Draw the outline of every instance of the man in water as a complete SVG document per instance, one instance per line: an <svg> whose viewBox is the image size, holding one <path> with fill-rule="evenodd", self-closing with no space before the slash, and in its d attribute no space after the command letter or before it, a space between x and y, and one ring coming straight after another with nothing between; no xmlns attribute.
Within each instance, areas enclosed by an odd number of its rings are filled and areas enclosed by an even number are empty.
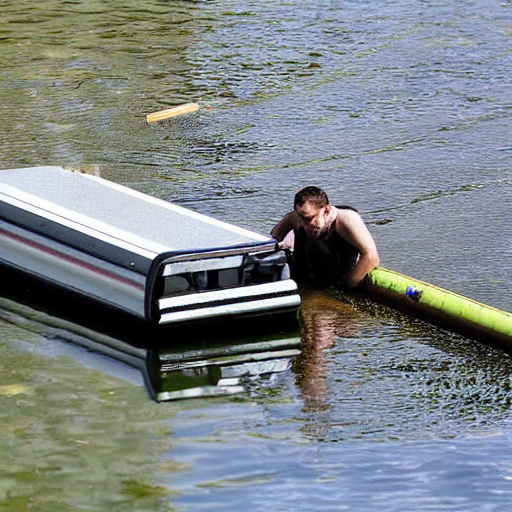
<svg viewBox="0 0 512 512"><path fill-rule="evenodd" d="M357 211L348 206L336 207L330 204L327 194L317 186L309 186L296 193L294 200L294 210L286 215L271 231L271 235L279 242L281 247L291 251L290 264L293 278L299 282L304 282L323 287L334 285L349 288L357 286L369 271L379 264L379 257L374 239Z"/></svg>

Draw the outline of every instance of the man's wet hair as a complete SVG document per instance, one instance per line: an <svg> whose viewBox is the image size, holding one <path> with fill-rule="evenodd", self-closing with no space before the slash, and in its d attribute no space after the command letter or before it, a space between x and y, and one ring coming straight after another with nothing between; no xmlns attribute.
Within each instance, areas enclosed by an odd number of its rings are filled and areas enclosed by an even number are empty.
<svg viewBox="0 0 512 512"><path fill-rule="evenodd" d="M323 208L329 204L329 199L326 193L320 188L316 186L308 186L297 192L294 198L294 209L298 206L302 206L305 202L309 202L313 204L319 208Z"/></svg>

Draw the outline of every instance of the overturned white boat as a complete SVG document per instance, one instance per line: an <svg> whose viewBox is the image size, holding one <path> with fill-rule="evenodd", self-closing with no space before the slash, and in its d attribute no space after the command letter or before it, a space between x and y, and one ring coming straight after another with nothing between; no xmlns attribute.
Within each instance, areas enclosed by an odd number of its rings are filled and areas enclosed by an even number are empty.
<svg viewBox="0 0 512 512"><path fill-rule="evenodd" d="M154 324L175 324L215 318L289 314L297 310L300 300L295 282L290 279L285 253L277 249L274 240L94 176L50 166L0 170L0 264L95 300Z"/></svg>

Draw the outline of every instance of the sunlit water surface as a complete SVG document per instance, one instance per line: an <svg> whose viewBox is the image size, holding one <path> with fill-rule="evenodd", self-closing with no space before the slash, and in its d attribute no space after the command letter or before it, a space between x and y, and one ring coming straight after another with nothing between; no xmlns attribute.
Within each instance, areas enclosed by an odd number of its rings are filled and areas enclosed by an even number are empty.
<svg viewBox="0 0 512 512"><path fill-rule="evenodd" d="M50 164L78 168L265 234L289 207L296 189L313 182L326 188L333 203L357 206L377 240L383 265L507 310L512 310L512 139L512 4L508 1L453 1L187 2L159 1L22 3L4 0L0 20L0 168ZM5 322L0 323L1 356L0 361L0 510L110 510L335 511L509 511L512 505L511 360L505 353L367 303L342 303L337 294L310 294L305 298L301 317L302 355L280 376L259 380L242 396L158 404L151 401L135 371L36 332ZM146 113L190 100L202 105L197 114L147 126Z"/></svg>

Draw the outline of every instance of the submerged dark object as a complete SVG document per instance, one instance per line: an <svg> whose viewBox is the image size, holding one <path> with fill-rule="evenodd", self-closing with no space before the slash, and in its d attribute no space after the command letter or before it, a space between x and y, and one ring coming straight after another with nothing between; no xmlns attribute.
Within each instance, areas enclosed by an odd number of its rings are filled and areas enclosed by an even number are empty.
<svg viewBox="0 0 512 512"><path fill-rule="evenodd" d="M156 325L179 324L201 320L295 313L300 303L296 284L289 276L289 270L284 252L277 249L274 240L91 175L65 170L59 167L33 167L0 171L0 264L128 314Z"/></svg>

